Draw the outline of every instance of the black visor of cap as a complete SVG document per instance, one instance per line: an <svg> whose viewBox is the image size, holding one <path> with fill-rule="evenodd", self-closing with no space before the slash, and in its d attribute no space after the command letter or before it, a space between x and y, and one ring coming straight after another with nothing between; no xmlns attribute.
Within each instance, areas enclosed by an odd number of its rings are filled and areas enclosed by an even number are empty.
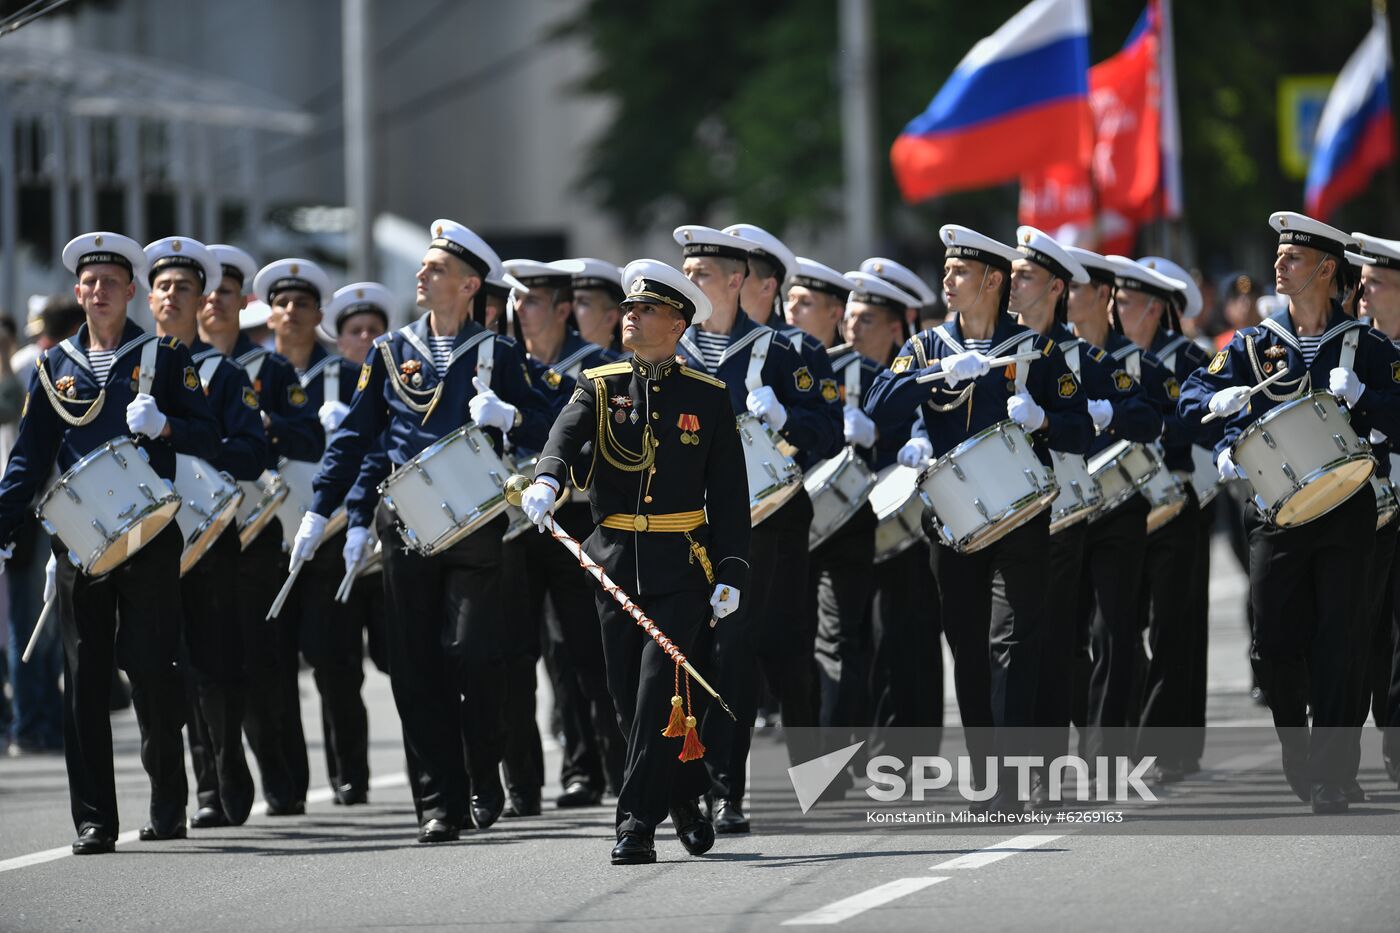
<svg viewBox="0 0 1400 933"><path fill-rule="evenodd" d="M149 283L153 285L158 274L168 267L188 269L195 273L201 285L206 285L204 268L201 263L190 257L178 255L168 255L155 260L151 265L148 278Z"/></svg>
<svg viewBox="0 0 1400 933"><path fill-rule="evenodd" d="M268 302L272 302L282 292L297 290L309 293L319 304L321 300L320 291L309 280L294 276L285 276L274 281L268 288Z"/></svg>
<svg viewBox="0 0 1400 933"><path fill-rule="evenodd" d="M242 270L237 266L229 264L222 264L222 276L229 278L234 278L240 287L245 283L245 276Z"/></svg>
<svg viewBox="0 0 1400 933"><path fill-rule="evenodd" d="M573 280L569 274L546 274L523 276L515 276L518 280L528 288L551 288L558 289L571 287Z"/></svg>
<svg viewBox="0 0 1400 933"><path fill-rule="evenodd" d="M1170 303L1174 300L1176 292L1136 278L1117 276L1114 283L1116 287L1142 292Z"/></svg>
<svg viewBox="0 0 1400 933"><path fill-rule="evenodd" d="M1117 279L1113 271L1096 266L1086 264L1085 268L1092 282L1112 286L1116 285Z"/></svg>
<svg viewBox="0 0 1400 933"><path fill-rule="evenodd" d="M682 257L716 257L747 261L749 251L737 246L731 246L726 244L706 243L687 243L682 248Z"/></svg>
<svg viewBox="0 0 1400 933"><path fill-rule="evenodd" d="M844 301L850 292L848 287L810 276L797 275L792 278L792 284L833 296Z"/></svg>
<svg viewBox="0 0 1400 933"><path fill-rule="evenodd" d="M948 245L945 252L945 258L959 258L977 261L1007 273L1009 273L1011 268L1010 261L998 254L972 246L956 245Z"/></svg>
<svg viewBox="0 0 1400 933"><path fill-rule="evenodd" d="M1328 237L1304 231L1287 229L1279 232L1279 244L1294 244L1308 247L1322 251L1344 261L1345 248L1349 245Z"/></svg>
<svg viewBox="0 0 1400 933"><path fill-rule="evenodd" d="M902 311L906 306L902 303L879 294L857 290L849 293L849 300L876 306Z"/></svg>
<svg viewBox="0 0 1400 933"><path fill-rule="evenodd" d="M337 314L335 323L338 335L343 329L344 323L350 318L358 314L365 313L374 314L381 318L387 328L389 320L387 311L377 303L369 302L361 302L350 305L343 309Z"/></svg>
<svg viewBox="0 0 1400 933"><path fill-rule="evenodd" d="M127 257L119 253L110 251L95 251L84 254L78 261L76 265L77 271L88 265L105 264L115 264L125 269L129 275L134 275L133 265Z"/></svg>
<svg viewBox="0 0 1400 933"><path fill-rule="evenodd" d="M441 249L455 256L466 263L484 279L489 270L489 264L470 250L454 241L444 237L436 237L430 243L430 248L436 248Z"/></svg>
<svg viewBox="0 0 1400 933"><path fill-rule="evenodd" d="M1364 252L1362 254L1366 260L1366 264L1392 269L1400 269L1400 259L1388 256Z"/></svg>
<svg viewBox="0 0 1400 933"><path fill-rule="evenodd" d="M600 290L606 292L614 299L620 302L625 296L625 291L617 280L602 277L590 276L577 276L572 279L572 286L575 291L582 290Z"/></svg>
<svg viewBox="0 0 1400 933"><path fill-rule="evenodd" d="M1029 259L1045 268L1053 275L1062 279L1068 284L1074 277L1066 267L1049 254L1024 244L1019 250Z"/></svg>
<svg viewBox="0 0 1400 933"><path fill-rule="evenodd" d="M787 270L784 263L775 255L763 249L755 249L750 251L748 255L762 258L769 262L773 265L775 270L774 274L780 284L785 279L787 274Z"/></svg>
<svg viewBox="0 0 1400 933"><path fill-rule="evenodd" d="M638 303L648 303L665 305L671 307L683 315L687 322L693 318L696 309L692 301L680 291L665 283L654 279L643 279L640 290L634 287L624 299L623 304Z"/></svg>

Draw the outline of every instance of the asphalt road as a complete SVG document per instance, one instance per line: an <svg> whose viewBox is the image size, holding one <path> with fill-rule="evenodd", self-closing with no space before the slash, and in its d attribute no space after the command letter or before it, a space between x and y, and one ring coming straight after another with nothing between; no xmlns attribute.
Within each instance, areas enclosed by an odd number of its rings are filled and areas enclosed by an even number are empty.
<svg viewBox="0 0 1400 933"><path fill-rule="evenodd" d="M1371 802L1343 816L1314 817L1290 795L1278 771L1276 746L1205 762L1206 772L1172 789L1169 801L1140 807L1119 831L1075 825L974 828L944 825L897 831L829 832L811 828L763 829L762 797L781 788L756 786L753 835L722 838L708 858L690 859L664 825L659 831L656 866L611 867L611 808L557 812L548 801L542 817L505 821L447 846L418 846L388 680L371 671L364 691L371 716L372 804L347 810L328 802L314 685L304 677L302 696L313 771L313 796L305 817L272 818L258 813L242 828L192 831L189 840L163 843L122 842L115 856L79 859L66 855L72 836L62 758L0 759L0 930L206 930L462 928L526 930L559 924L580 930L745 930L790 925L837 925L844 929L1303 930L1400 930L1400 792L1387 785L1376 754L1363 761L1362 783L1373 791ZM1239 572L1218 548L1213 593L1211 721L1266 724L1265 712L1248 700ZM131 836L143 820L148 788L137 757L135 720L128 711L114 717L123 830ZM547 738L547 774L557 774L558 751ZM1140 830L1145 820L1170 825L1172 835Z"/></svg>

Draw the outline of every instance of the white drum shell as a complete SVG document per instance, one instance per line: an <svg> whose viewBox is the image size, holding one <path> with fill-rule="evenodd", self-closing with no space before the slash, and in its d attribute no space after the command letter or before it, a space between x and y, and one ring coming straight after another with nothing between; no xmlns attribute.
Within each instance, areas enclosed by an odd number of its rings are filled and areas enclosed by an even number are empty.
<svg viewBox="0 0 1400 933"><path fill-rule="evenodd" d="M880 471L870 493L869 500L877 518L875 541L875 562L880 563L896 556L924 538L921 524L924 508L923 500L919 494L918 481L920 470L894 464Z"/></svg>
<svg viewBox="0 0 1400 933"><path fill-rule="evenodd" d="M1164 466L1155 451L1150 446L1124 440L1116 442L1089 459L1088 468L1101 489L1103 501L1096 518L1107 514L1128 500L1136 492L1150 481Z"/></svg>
<svg viewBox="0 0 1400 933"><path fill-rule="evenodd" d="M1383 478L1373 474L1370 479L1370 483L1377 505L1377 530L1386 527L1400 512L1400 502L1393 484L1389 478Z"/></svg>
<svg viewBox="0 0 1400 933"><path fill-rule="evenodd" d="M184 454L177 454L175 488L183 503L176 515L176 521L185 544L181 559L182 575L198 561L228 525L236 519L243 492L232 478L201 459Z"/></svg>
<svg viewBox="0 0 1400 933"><path fill-rule="evenodd" d="M1224 484L1220 477L1213 452L1193 443L1191 448L1193 463L1191 482L1199 503L1203 509L1221 490Z"/></svg>
<svg viewBox="0 0 1400 933"><path fill-rule="evenodd" d="M1102 503L1102 496L1097 483L1090 473L1085 458L1080 455L1051 450L1052 466L1060 493L1053 502L1050 531L1054 534L1092 516Z"/></svg>
<svg viewBox="0 0 1400 933"><path fill-rule="evenodd" d="M407 548L429 556L449 547L501 514L507 508L503 487L510 473L482 431L470 423L438 440L393 472L379 487L384 505L394 514Z"/></svg>
<svg viewBox="0 0 1400 933"><path fill-rule="evenodd" d="M801 488L802 472L793 459L781 450L777 436L761 421L748 412L737 416L738 428L744 451L750 502L751 524L756 526L776 511Z"/></svg>
<svg viewBox="0 0 1400 933"><path fill-rule="evenodd" d="M817 548L856 514L868 499L877 477L850 445L837 455L819 464L804 478L803 483L813 503L814 515L809 534L809 549Z"/></svg>

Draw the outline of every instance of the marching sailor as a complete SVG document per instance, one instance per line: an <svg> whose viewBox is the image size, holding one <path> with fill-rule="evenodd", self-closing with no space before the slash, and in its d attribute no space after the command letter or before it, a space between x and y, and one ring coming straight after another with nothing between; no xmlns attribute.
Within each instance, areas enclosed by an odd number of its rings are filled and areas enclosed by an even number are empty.
<svg viewBox="0 0 1400 933"><path fill-rule="evenodd" d="M606 261L594 258L580 258L573 261L580 264L572 279L573 299L573 316L579 336L586 342L618 354L621 350L621 328L622 310L620 305L626 295L621 285L622 268Z"/></svg>
<svg viewBox="0 0 1400 933"><path fill-rule="evenodd" d="M862 261L858 271L880 278L914 299L905 307L903 317L908 333L914 333L926 327L941 323L946 314L938 295L923 279L901 263L882 257L871 257Z"/></svg>

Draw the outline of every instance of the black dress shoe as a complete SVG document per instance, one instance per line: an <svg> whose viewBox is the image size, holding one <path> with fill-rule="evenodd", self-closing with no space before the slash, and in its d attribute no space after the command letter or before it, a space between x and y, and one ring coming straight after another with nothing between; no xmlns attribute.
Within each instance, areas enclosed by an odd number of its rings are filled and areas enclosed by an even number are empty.
<svg viewBox="0 0 1400 933"><path fill-rule="evenodd" d="M1305 746L1291 751L1289 743L1282 746L1282 765L1285 777L1291 788L1301 801L1308 802L1313 798L1313 788L1308 775L1308 755Z"/></svg>
<svg viewBox="0 0 1400 933"><path fill-rule="evenodd" d="M505 806L505 794L498 786L495 790L485 793L472 795L470 802L471 815L476 828L485 829L493 825L502 814Z"/></svg>
<svg viewBox="0 0 1400 933"><path fill-rule="evenodd" d="M618 841L611 851L611 863L615 865L650 864L656 862L656 855L651 835L638 832L624 832L619 836Z"/></svg>
<svg viewBox="0 0 1400 933"><path fill-rule="evenodd" d="M442 843L456 841L460 838L460 831L458 827L440 819L430 819L421 825L417 839L418 843L427 844Z"/></svg>
<svg viewBox="0 0 1400 933"><path fill-rule="evenodd" d="M556 806L560 809L595 806L600 805L602 801L602 793L593 789L587 782L575 781L569 783L556 800Z"/></svg>
<svg viewBox="0 0 1400 933"><path fill-rule="evenodd" d="M688 853L694 856L703 855L713 847L715 840L715 829L709 820L704 817L696 800L688 800L683 803L671 808L669 812L672 823L678 838Z"/></svg>
<svg viewBox="0 0 1400 933"><path fill-rule="evenodd" d="M200 808L194 813L189 822L190 827L198 829L224 827L229 826L230 822L222 810L211 806L206 806Z"/></svg>
<svg viewBox="0 0 1400 933"><path fill-rule="evenodd" d="M153 819L142 826L138 834L140 841L166 841L176 839L183 839L187 837L187 825L183 820L171 826L165 827L159 826Z"/></svg>
<svg viewBox="0 0 1400 933"><path fill-rule="evenodd" d="M334 790L334 804L345 806L363 805L368 803L368 793L366 788L347 784L337 786Z"/></svg>
<svg viewBox="0 0 1400 933"><path fill-rule="evenodd" d="M542 813L542 807L541 796L538 791L511 791L508 795L508 803L503 814L505 818L515 818L537 816Z"/></svg>
<svg viewBox="0 0 1400 933"><path fill-rule="evenodd" d="M1362 803L1366 802L1367 798L1366 792L1360 785L1357 779L1354 777L1342 782L1341 789L1348 803Z"/></svg>
<svg viewBox="0 0 1400 933"><path fill-rule="evenodd" d="M301 801L287 804L276 803L269 801L267 805L267 815L273 817L296 816L305 815L305 802Z"/></svg>
<svg viewBox="0 0 1400 933"><path fill-rule="evenodd" d="M716 799L713 808L713 824L714 832L718 834L740 834L750 832L750 823L739 802L723 799Z"/></svg>
<svg viewBox="0 0 1400 933"><path fill-rule="evenodd" d="M1347 797L1340 786L1329 784L1318 784L1312 786L1311 797L1311 806L1313 814L1334 814L1346 812L1349 807Z"/></svg>
<svg viewBox="0 0 1400 933"><path fill-rule="evenodd" d="M111 853L115 851L115 836L97 827L88 827L82 831L72 845L72 851L74 855L87 855Z"/></svg>

